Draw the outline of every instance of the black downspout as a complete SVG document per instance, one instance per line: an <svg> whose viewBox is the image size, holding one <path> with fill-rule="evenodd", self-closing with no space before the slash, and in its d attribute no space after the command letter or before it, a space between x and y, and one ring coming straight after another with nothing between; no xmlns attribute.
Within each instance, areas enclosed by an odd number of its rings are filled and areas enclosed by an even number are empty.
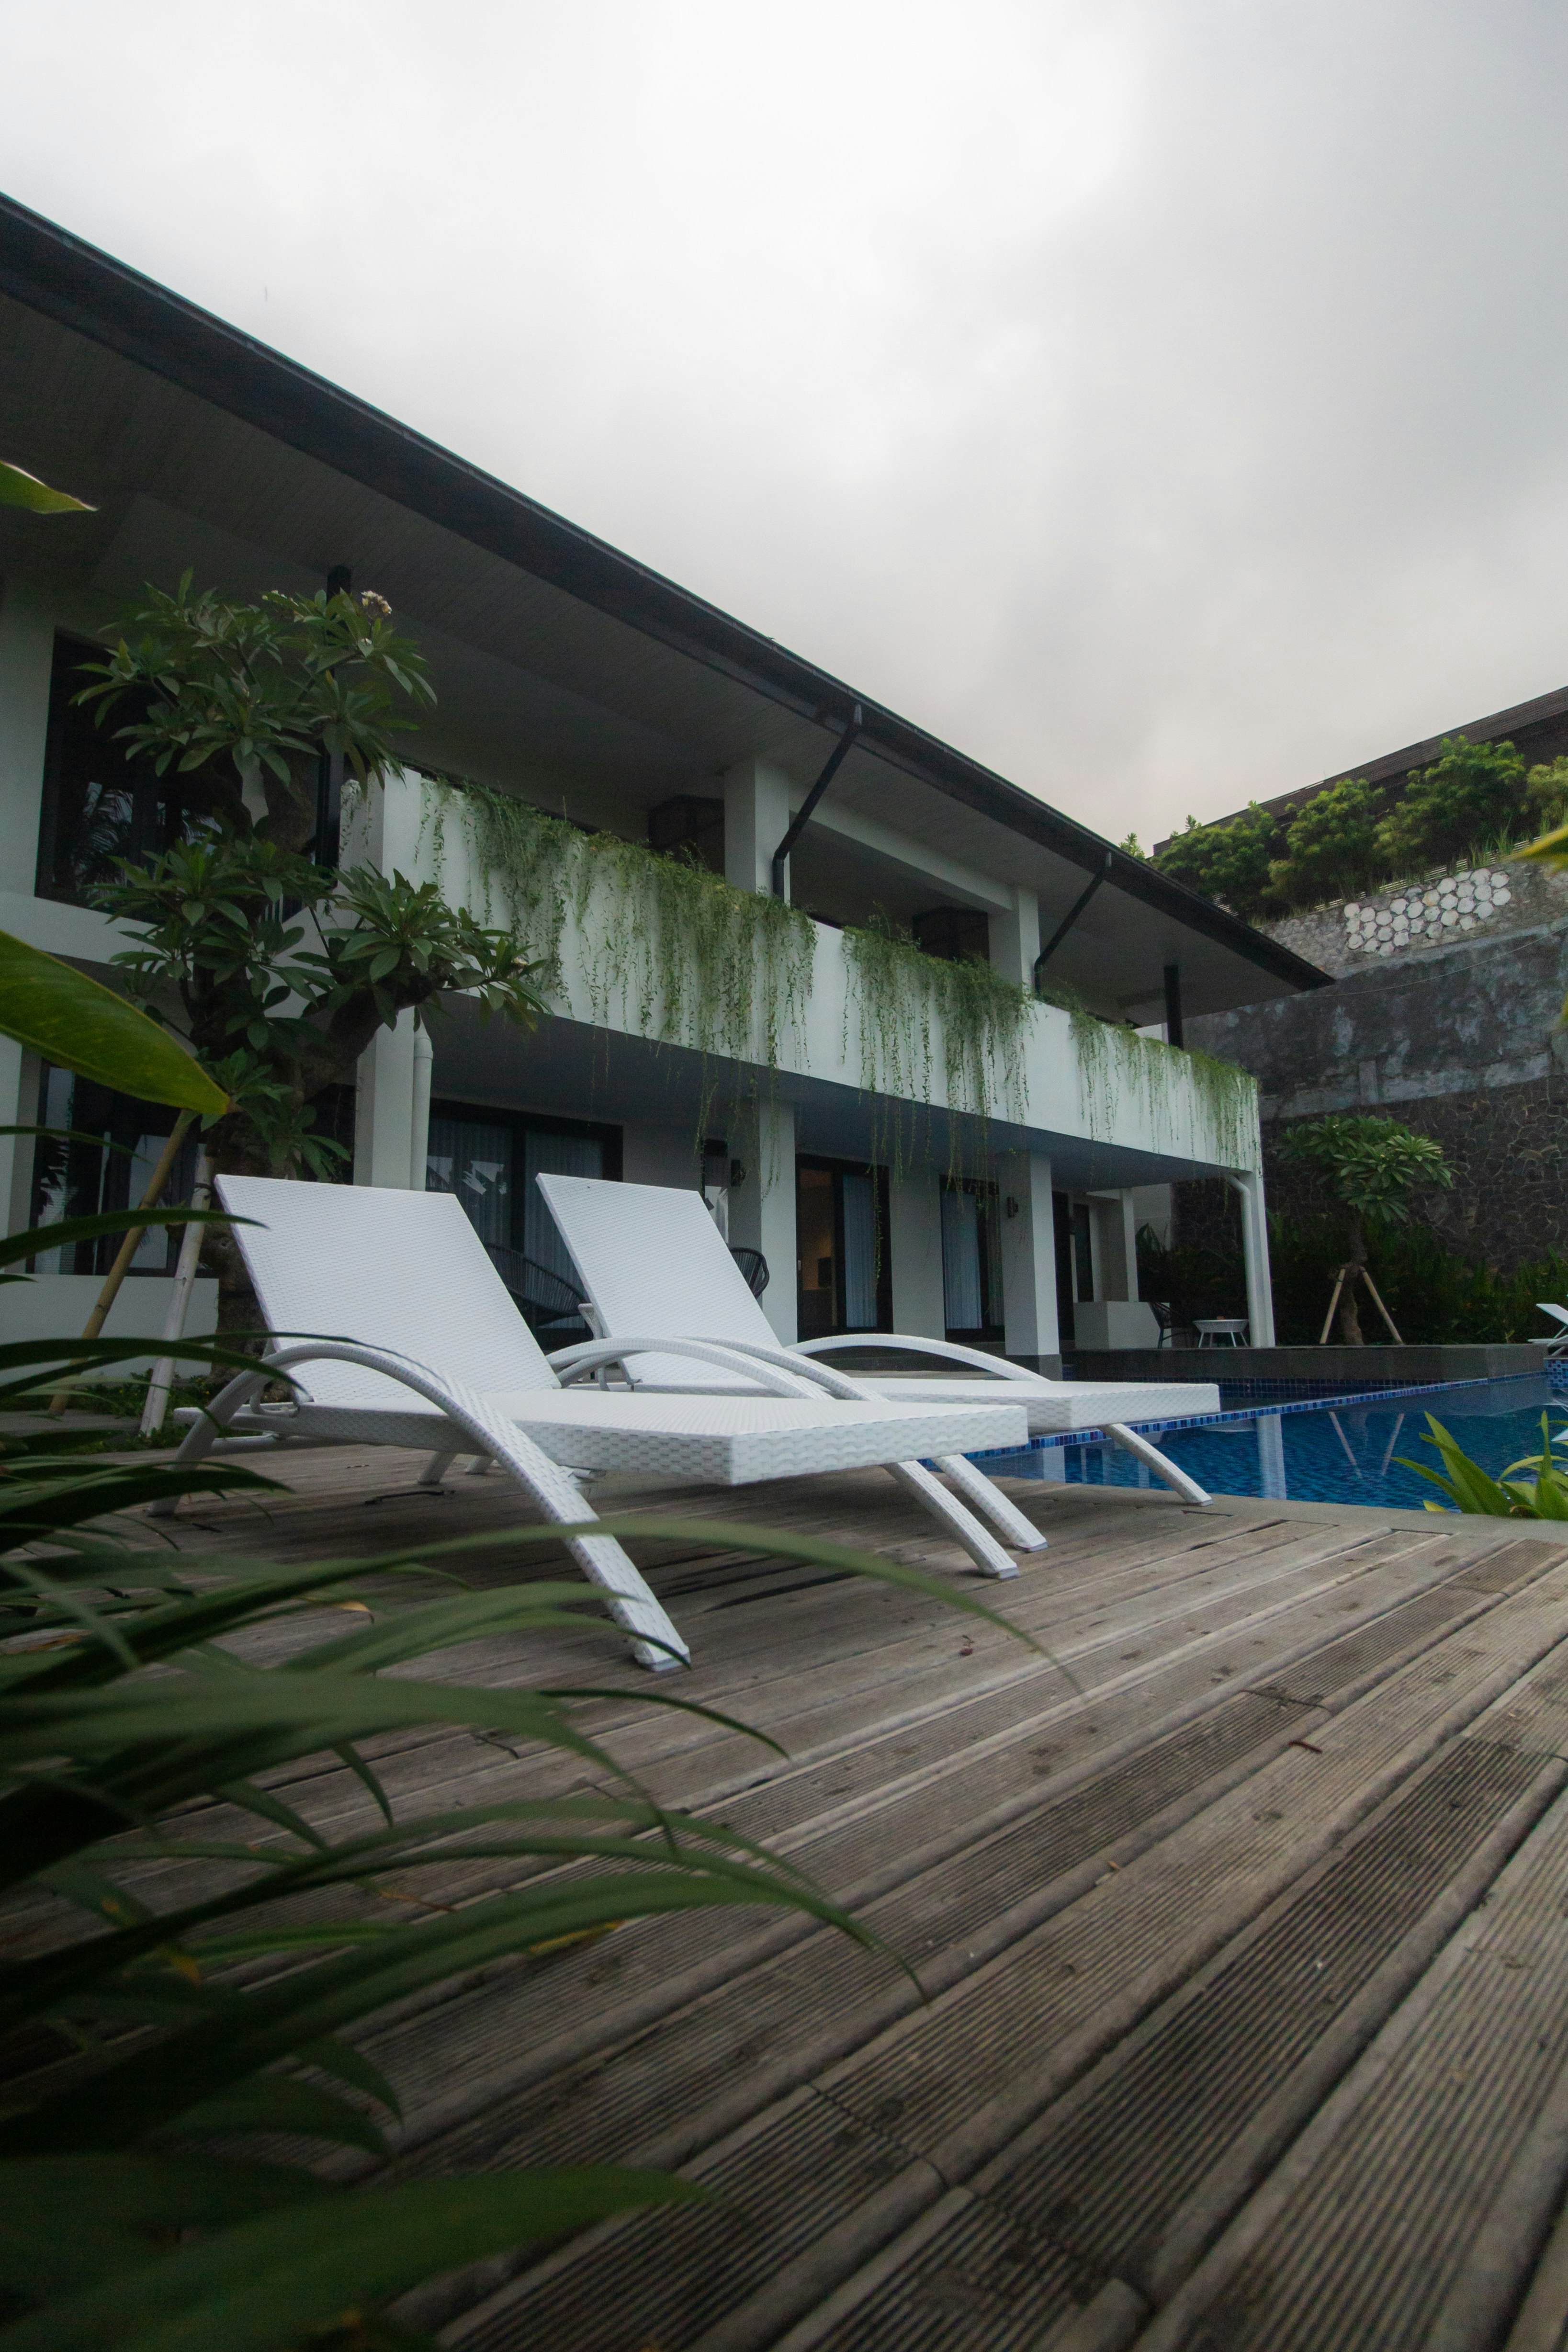
<svg viewBox="0 0 1568 2352"><path fill-rule="evenodd" d="M1164 968L1166 1042L1180 1048L1184 1043L1180 967L1171 963Z"/></svg>
<svg viewBox="0 0 1568 2352"><path fill-rule="evenodd" d="M1039 994L1041 972L1111 871L1113 853L1108 850L1102 866L1093 875L1034 962L1032 972L1035 992Z"/></svg>
<svg viewBox="0 0 1568 2352"><path fill-rule="evenodd" d="M781 900L785 895L785 867L790 853L824 793L863 727L862 707L856 703L844 731L775 852L771 863L772 894Z"/></svg>
<svg viewBox="0 0 1568 2352"><path fill-rule="evenodd" d="M309 852L318 865L335 868L340 865L341 811L344 762L342 754L321 751L318 764L316 828ZM328 598L351 591L351 571L340 564L329 571L326 584Z"/></svg>

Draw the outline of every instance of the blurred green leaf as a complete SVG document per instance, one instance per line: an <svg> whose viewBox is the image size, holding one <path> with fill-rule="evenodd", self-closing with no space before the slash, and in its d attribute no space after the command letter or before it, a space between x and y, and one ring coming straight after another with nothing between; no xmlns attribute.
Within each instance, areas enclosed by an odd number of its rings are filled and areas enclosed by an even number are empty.
<svg viewBox="0 0 1568 2352"><path fill-rule="evenodd" d="M54 489L28 472L8 461L0 461L0 505L17 507L37 514L96 511L89 504L68 493Z"/></svg>
<svg viewBox="0 0 1568 2352"><path fill-rule="evenodd" d="M212 1118L223 1115L229 1101L175 1038L118 995L83 973L4 931L0 931L0 1031L53 1063L138 1099L191 1109Z"/></svg>

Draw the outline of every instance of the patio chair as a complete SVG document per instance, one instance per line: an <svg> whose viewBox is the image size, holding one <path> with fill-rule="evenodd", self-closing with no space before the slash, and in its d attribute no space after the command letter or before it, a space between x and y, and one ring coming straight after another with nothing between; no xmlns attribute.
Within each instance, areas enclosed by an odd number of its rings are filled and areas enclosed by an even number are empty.
<svg viewBox="0 0 1568 2352"><path fill-rule="evenodd" d="M486 1251L518 1309L535 1334L555 1334L559 1345L569 1332L588 1333L591 1329L584 1305L574 1286L556 1272L507 1245L486 1243Z"/></svg>
<svg viewBox="0 0 1568 2352"><path fill-rule="evenodd" d="M743 1246L730 1246L730 1253L754 1297L759 1298L768 1286L770 1276L766 1257L761 1251Z"/></svg>
<svg viewBox="0 0 1568 2352"><path fill-rule="evenodd" d="M1568 1354L1568 1309L1562 1305L1546 1302L1537 1302L1538 1309L1554 1321L1560 1327L1546 1338L1533 1338L1530 1343L1542 1348L1546 1351L1545 1360L1549 1361L1558 1360Z"/></svg>
<svg viewBox="0 0 1568 2352"><path fill-rule="evenodd" d="M239 1374L207 1410L181 1415L191 1424L176 1458L183 1465L245 1445L378 1444L429 1450L423 1484L435 1484L460 1454L501 1465L550 1522L592 1521L578 1474L613 1472L683 1484L730 1485L867 1467L886 1467L988 1574L1016 1576L1016 1562L921 1464L925 1458L1023 1443L1025 1416L1006 1400L974 1401L966 1410L873 1399L825 1368L762 1366L713 1343L674 1342L677 1354L720 1375L745 1361L737 1396L642 1394L592 1385L592 1374L619 1349L580 1345L564 1381L549 1365L458 1201L453 1195L223 1175L216 1183L223 1208L251 1222L234 1230L273 1340L256 1371ZM687 1659L687 1647L619 1542L592 1535L568 1539L567 1550L608 1601L640 1664L657 1668ZM263 1390L287 1371L298 1401L279 1406L259 1402ZM720 1243L721 1253L744 1297L750 1296Z"/></svg>
<svg viewBox="0 0 1568 2352"><path fill-rule="evenodd" d="M855 1376L860 1392L901 1400L950 1402L989 1391L1026 1408L1031 1435L1101 1429L1190 1503L1207 1506L1208 1493L1128 1423L1219 1412L1219 1391L1212 1383L1057 1382L983 1352L944 1340L878 1332L798 1343L785 1350L742 1280L695 1192L542 1173L536 1179L570 1252L602 1339L623 1338L627 1376L636 1390L692 1390L698 1378L690 1363L669 1353L638 1354L630 1342L636 1332L702 1338L743 1349L758 1360L795 1366L830 1351L873 1344L986 1377ZM728 1390L743 1384L733 1372L716 1377L706 1366L700 1376L703 1388ZM562 1370L575 1360L570 1348L549 1358ZM970 1497L995 1517L988 1505L969 1489Z"/></svg>

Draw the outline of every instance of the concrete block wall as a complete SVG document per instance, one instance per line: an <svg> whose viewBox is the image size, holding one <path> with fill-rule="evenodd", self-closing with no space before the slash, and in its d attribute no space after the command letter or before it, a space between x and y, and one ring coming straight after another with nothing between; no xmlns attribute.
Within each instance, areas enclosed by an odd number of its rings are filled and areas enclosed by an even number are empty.
<svg viewBox="0 0 1568 2352"><path fill-rule="evenodd" d="M1411 936L1388 950L1352 946L1342 907L1273 928L1293 946L1340 973L1334 988L1188 1023L1188 1042L1253 1070L1260 1083L1266 1178L1272 1209L1309 1201L1313 1187L1279 1160L1278 1141L1290 1124L1329 1112L1386 1112L1440 1142L1457 1178L1451 1192L1433 1192L1422 1212L1453 1247L1504 1270L1568 1245L1568 1041L1555 1029L1568 982L1568 880L1511 866L1508 902L1468 934L1450 929L1441 944ZM1177 1226L1183 1240L1214 1242L1229 1213L1215 1185L1178 1187Z"/></svg>

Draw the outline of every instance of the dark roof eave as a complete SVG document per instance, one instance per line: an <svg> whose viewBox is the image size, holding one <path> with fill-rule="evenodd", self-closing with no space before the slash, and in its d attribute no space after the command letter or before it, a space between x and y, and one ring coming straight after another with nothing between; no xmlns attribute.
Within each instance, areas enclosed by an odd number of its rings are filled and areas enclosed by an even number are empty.
<svg viewBox="0 0 1568 2352"><path fill-rule="evenodd" d="M25 207L0 195L0 288L20 302L267 433L276 439L803 717L843 722L860 700L868 748L956 800L1090 872L1111 861L1107 883L1300 990L1330 984L1330 975L907 721L470 463Z"/></svg>

